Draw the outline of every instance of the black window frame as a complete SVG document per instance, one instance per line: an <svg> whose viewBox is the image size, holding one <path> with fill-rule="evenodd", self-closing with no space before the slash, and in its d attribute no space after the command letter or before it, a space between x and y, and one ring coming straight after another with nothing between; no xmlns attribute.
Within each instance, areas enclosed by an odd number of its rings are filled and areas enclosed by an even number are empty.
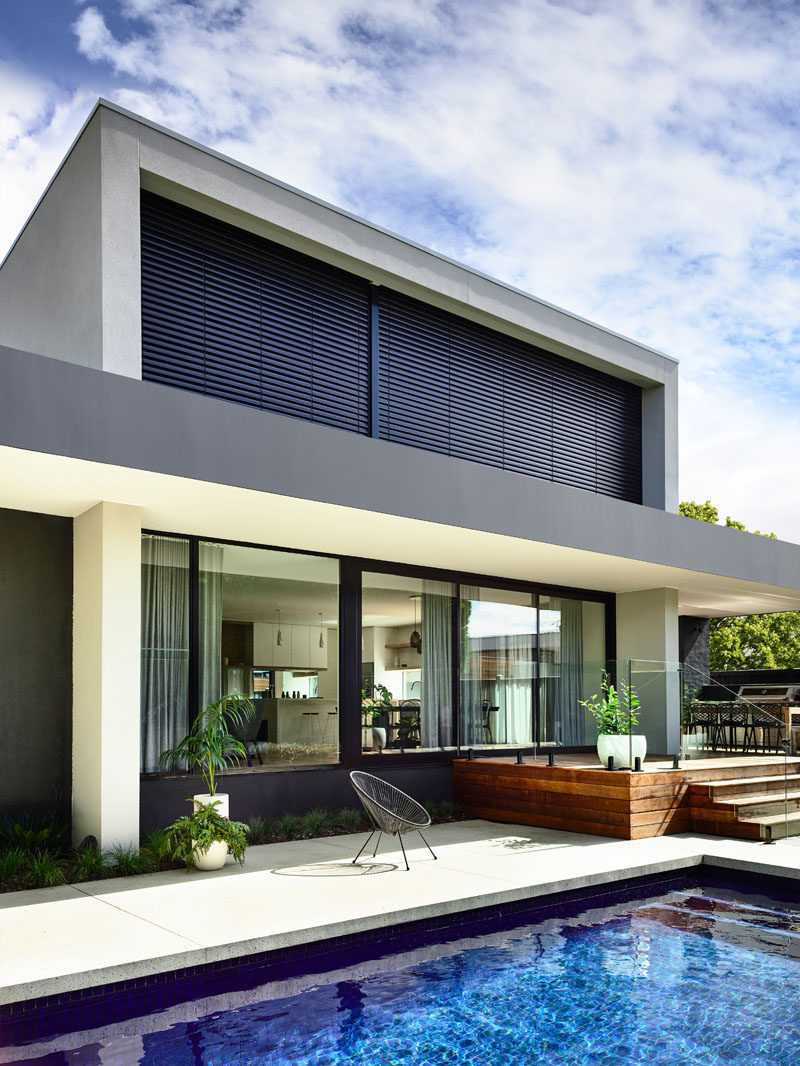
<svg viewBox="0 0 800 1066"><path fill-rule="evenodd" d="M149 529L141 530L142 535L166 536L189 541L189 652L190 674L186 724L187 731L198 710L200 665L199 648L199 543L205 542L337 560L339 567L339 759L338 763L307 766L298 769L324 770L405 767L449 763L468 749L461 743L459 710L461 655L458 621L462 586L467 585L535 595L538 625L541 597L550 596L597 602L605 605L605 641L606 661L613 663L616 657L615 594L601 591L500 577L415 564L398 563L364 556L351 556L203 535ZM361 716L354 711L361 706L361 592L364 572L424 578L448 582L455 585L453 639L453 705L455 746L436 752L401 753L390 749L377 756L363 753L361 749ZM539 684L535 685L534 737L539 729ZM473 751L495 750L472 745ZM509 745L511 751L520 745Z"/></svg>

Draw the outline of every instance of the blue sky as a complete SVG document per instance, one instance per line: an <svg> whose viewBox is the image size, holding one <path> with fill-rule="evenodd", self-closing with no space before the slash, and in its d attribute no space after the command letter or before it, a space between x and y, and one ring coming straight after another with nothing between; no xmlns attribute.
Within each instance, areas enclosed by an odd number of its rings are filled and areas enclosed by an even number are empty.
<svg viewBox="0 0 800 1066"><path fill-rule="evenodd" d="M800 543L800 183L800 63L800 3L790 0L602 0L292 0L81 0L0 0L0 246L6 250L99 95L567 309L681 359L681 497L711 501L746 524Z"/></svg>

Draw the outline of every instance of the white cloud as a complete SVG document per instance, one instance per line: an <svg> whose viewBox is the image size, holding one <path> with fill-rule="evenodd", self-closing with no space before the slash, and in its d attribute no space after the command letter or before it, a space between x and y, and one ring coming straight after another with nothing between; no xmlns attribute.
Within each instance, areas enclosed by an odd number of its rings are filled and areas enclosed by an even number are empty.
<svg viewBox="0 0 800 1066"><path fill-rule="evenodd" d="M595 0L437 3L431 0L296 0L292 5L256 0L127 0L115 4L97 2L75 10L76 47L93 62L104 92L124 105L280 178L682 359L683 494L729 500L740 520L800 542L800 502L786 502L798 455L800 252L797 126L800 83L793 44L800 32L800 8L793 4L700 3L695 0L638 0L614 6ZM32 206L25 166L41 171L60 134L49 114L56 90L42 85L19 88L22 113L11 159L12 205L0 208L7 219ZM75 95L62 104L61 142L77 107Z"/></svg>

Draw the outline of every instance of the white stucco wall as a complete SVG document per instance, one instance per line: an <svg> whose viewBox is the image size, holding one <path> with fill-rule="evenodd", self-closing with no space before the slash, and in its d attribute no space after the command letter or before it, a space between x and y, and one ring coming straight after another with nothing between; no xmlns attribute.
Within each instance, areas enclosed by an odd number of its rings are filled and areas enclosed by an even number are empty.
<svg viewBox="0 0 800 1066"><path fill-rule="evenodd" d="M104 850L117 844L139 846L139 811L141 574L141 520L139 508L102 501L74 520L73 713L73 838L76 845L87 835L95 836Z"/></svg>

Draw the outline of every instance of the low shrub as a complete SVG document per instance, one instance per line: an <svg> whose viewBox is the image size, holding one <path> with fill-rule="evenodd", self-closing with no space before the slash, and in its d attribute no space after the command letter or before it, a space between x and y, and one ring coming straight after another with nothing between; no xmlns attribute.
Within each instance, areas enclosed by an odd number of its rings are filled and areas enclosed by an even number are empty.
<svg viewBox="0 0 800 1066"><path fill-rule="evenodd" d="M153 829L142 838L140 854L144 851L145 863L152 867L159 867L172 862L172 848L168 835L163 829Z"/></svg>
<svg viewBox="0 0 800 1066"><path fill-rule="evenodd" d="M300 835L304 825L304 819L290 812L285 812L277 822L277 833L283 838L289 840L294 839Z"/></svg>
<svg viewBox="0 0 800 1066"><path fill-rule="evenodd" d="M364 819L360 810L348 808L339 811L335 818L335 824L340 828L346 831L356 831L363 825Z"/></svg>
<svg viewBox="0 0 800 1066"><path fill-rule="evenodd" d="M69 826L55 809L30 808L14 814L3 812L0 816L0 842L12 847L20 847L26 852L37 852L46 850L52 853L60 851L67 843Z"/></svg>
<svg viewBox="0 0 800 1066"><path fill-rule="evenodd" d="M307 836L318 836L329 831L334 826L333 814L325 808L314 808L307 812L303 819L304 829Z"/></svg>
<svg viewBox="0 0 800 1066"><path fill-rule="evenodd" d="M271 834L272 824L267 820L259 816L253 815L246 820L246 836L248 846L260 845L268 841Z"/></svg>
<svg viewBox="0 0 800 1066"><path fill-rule="evenodd" d="M149 872L151 866L146 853L138 852L132 847L125 847L121 845L117 845L111 849L109 855L112 876L133 876Z"/></svg>
<svg viewBox="0 0 800 1066"><path fill-rule="evenodd" d="M27 856L25 851L20 847L16 846L14 847L9 847L0 852L0 883L4 883L11 880L22 869L25 864Z"/></svg>
<svg viewBox="0 0 800 1066"><path fill-rule="evenodd" d="M65 871L59 858L52 852L45 849L39 849L28 855L25 882L28 887L35 888L46 888L66 883Z"/></svg>
<svg viewBox="0 0 800 1066"><path fill-rule="evenodd" d="M76 851L72 859L70 880L81 882L103 879L111 873L111 868L108 855L100 850L96 845L89 845Z"/></svg>
<svg viewBox="0 0 800 1066"><path fill-rule="evenodd" d="M452 801L446 800L439 804L437 811L438 816L445 819L452 819L458 816L460 809L456 803Z"/></svg>

